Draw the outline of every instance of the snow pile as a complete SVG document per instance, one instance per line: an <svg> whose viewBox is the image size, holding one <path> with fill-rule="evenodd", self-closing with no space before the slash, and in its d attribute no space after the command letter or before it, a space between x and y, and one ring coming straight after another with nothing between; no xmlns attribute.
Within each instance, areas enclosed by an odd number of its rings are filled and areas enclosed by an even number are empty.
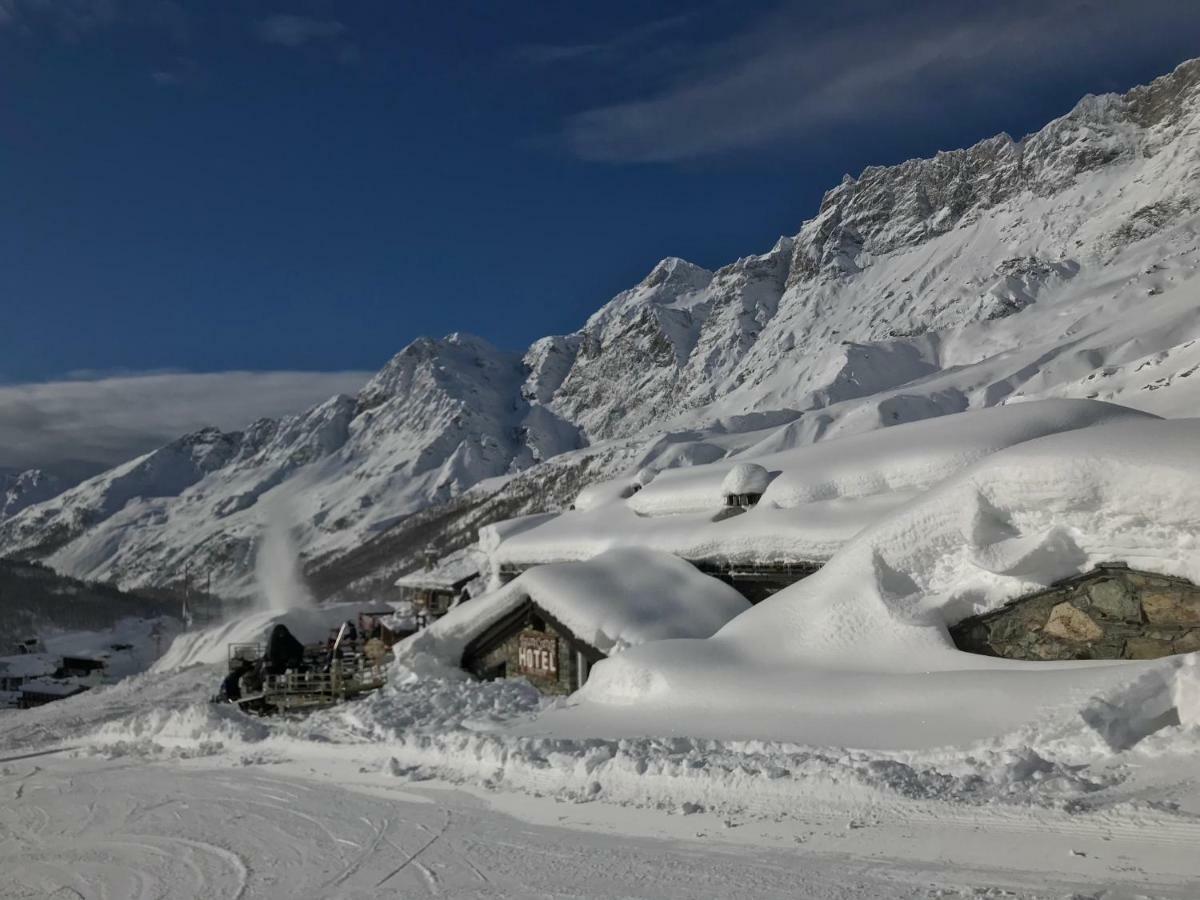
<svg viewBox="0 0 1200 900"><path fill-rule="evenodd" d="M947 626L1109 560L1124 560L1132 567L1200 582L1200 476L1195 465L1195 448L1200 445L1200 420L1145 420L1052 436L1012 447L959 474L851 541L819 572L759 604L706 641L662 641L598 664L581 694L609 730L684 729L690 733L785 737L810 743L892 747L952 743L1007 732L1042 715L1077 716L1090 696L1124 685L1142 669L1167 671L1178 663L1023 663L960 653L950 642ZM1175 675L1162 680L1162 691L1174 691Z"/></svg>
<svg viewBox="0 0 1200 900"><path fill-rule="evenodd" d="M1127 418L1150 419L1150 415L1095 401L1054 400L1020 404L939 417L763 455L746 454L741 460L667 471L628 501L630 507L644 515L661 515L710 510L719 505L721 496L727 493L764 492L762 503L786 508L828 499L864 497L898 491L926 489L958 470L1000 449L1039 437ZM768 485L768 471L780 473ZM744 483L749 486L735 492L732 487Z"/></svg>
<svg viewBox="0 0 1200 900"><path fill-rule="evenodd" d="M164 672L190 665L226 663L228 659L229 644L262 642L271 628L277 624L283 624L303 643L317 643L325 640L331 631L346 621L356 621L363 604L347 603L278 611L259 611L205 629L187 632L178 636L151 670L155 672Z"/></svg>
<svg viewBox="0 0 1200 900"><path fill-rule="evenodd" d="M514 529L491 550L494 563L529 564L585 559L612 547L647 546L689 559L747 563L824 561L854 536L945 477L998 450L1045 435L1125 420L1153 422L1153 416L1109 404L1084 400L1055 400L1024 403L942 417L754 457L754 463L775 475L757 506L734 518L719 517L724 480L750 459L665 471L629 499L599 504L589 510L568 512L530 528Z"/></svg>
<svg viewBox="0 0 1200 900"><path fill-rule="evenodd" d="M445 666L458 666L467 643L529 599L586 643L609 655L638 644L673 637L707 637L750 606L732 587L701 573L689 564L669 554L637 548L624 548L604 553L588 561L550 565L532 569L500 589L455 608L436 623L394 648L399 664L421 667L423 657Z"/></svg>
<svg viewBox="0 0 1200 900"><path fill-rule="evenodd" d="M760 464L748 462L741 462L733 465L726 474L721 484L720 497L741 494L761 494L766 491L771 480L770 473Z"/></svg>

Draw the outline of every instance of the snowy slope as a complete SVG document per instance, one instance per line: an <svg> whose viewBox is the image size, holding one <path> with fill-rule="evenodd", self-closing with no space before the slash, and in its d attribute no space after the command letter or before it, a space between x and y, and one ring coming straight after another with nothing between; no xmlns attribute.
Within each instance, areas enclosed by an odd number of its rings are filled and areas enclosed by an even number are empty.
<svg viewBox="0 0 1200 900"><path fill-rule="evenodd" d="M1156 422L1153 416L1110 404L1084 400L1046 400L951 415L761 455L736 457L737 462L719 462L664 471L628 499L610 495L606 503L591 499L586 505L507 538L490 551L494 563L523 565L585 559L612 547L650 547L694 560L742 563L824 561L856 534L956 472L999 450L1047 435L1124 421ZM722 502L729 476L749 461L763 472L767 483L760 502L748 511L730 517ZM594 499L600 485L587 491Z"/></svg>
<svg viewBox="0 0 1200 900"><path fill-rule="evenodd" d="M723 730L821 744L869 742L885 735L889 746L955 742L1026 726L1053 708L1059 720L1078 728L1080 719L1121 717L1127 727L1177 706L1179 717L1194 715L1200 708L1179 698L1195 673L1195 655L1174 656L1149 664L1116 661L1022 662L959 652L950 640L948 626L1102 563L1119 560L1139 569L1200 581L1200 480L1195 463L1200 419L1119 422L1028 441L985 458L856 536L817 573L770 597L705 641L668 641L635 649L598 665L582 693L601 706L636 707L634 717L689 734L709 734L717 721Z"/></svg>
<svg viewBox="0 0 1200 900"><path fill-rule="evenodd" d="M1107 399L1163 415L1187 414L1200 402L1198 270L1200 263L1200 59L1128 94L1084 98L1073 111L1020 142L1001 136L929 159L867 170L828 192L816 216L763 255L747 257L713 272L672 257L598 311L577 333L540 339L524 354L506 353L465 335L418 340L393 359L355 398L339 397L297 417L261 422L230 436L204 431L0 521L0 553L37 555L69 573L137 585L177 582L188 565L211 572L217 590L245 594L258 535L276 500L287 500L299 544L309 558L336 559L419 509L443 503L482 483L482 490L503 491L506 477L561 454L605 454L610 475L714 462L738 451L758 455L905 422L1034 397Z"/></svg>
<svg viewBox="0 0 1200 900"><path fill-rule="evenodd" d="M52 498L67 488L68 484L56 476L38 469L33 469L10 474L0 474L0 521L12 516L26 507Z"/></svg>

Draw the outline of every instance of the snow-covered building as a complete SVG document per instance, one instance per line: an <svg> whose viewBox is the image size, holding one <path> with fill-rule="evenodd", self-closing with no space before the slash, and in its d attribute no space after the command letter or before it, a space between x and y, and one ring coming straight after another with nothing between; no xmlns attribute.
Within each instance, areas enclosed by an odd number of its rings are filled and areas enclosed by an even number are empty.
<svg viewBox="0 0 1200 900"><path fill-rule="evenodd" d="M588 561L535 567L500 589L450 611L445 617L396 648L398 660L412 662L425 655L446 666L459 666L481 679L524 677L545 693L570 693L584 685L594 663L634 645L671 638L708 637L751 605L733 589L670 554L635 548L608 551Z"/></svg>
<svg viewBox="0 0 1200 900"><path fill-rule="evenodd" d="M27 681L53 675L59 668L58 658L46 653L23 653L12 656L0 657L0 691L9 692L18 692Z"/></svg>
<svg viewBox="0 0 1200 900"><path fill-rule="evenodd" d="M959 742L1018 728L1051 707L1094 722L1108 736L1108 720L1135 730L1171 718L1177 672L1196 671L1192 659L1126 661L1189 651L1200 637L1200 478L1196 464L1200 419L1116 422L1023 442L977 461L853 538L819 572L750 609L708 640L669 641L635 647L599 667L579 698L615 714L635 709L639 722L661 717L705 735L717 721L724 733L770 736L807 743L862 745L879 729L888 730L890 746ZM968 633L983 622L991 654L967 653L953 638L965 621Z"/></svg>
<svg viewBox="0 0 1200 900"><path fill-rule="evenodd" d="M481 564L476 552L469 548L450 555L438 561L429 560L423 569L408 573L396 580L395 586L400 587L400 601L410 604L418 621L424 623L444 615L450 608L482 591Z"/></svg>
<svg viewBox="0 0 1200 900"><path fill-rule="evenodd" d="M511 530L488 551L501 580L513 578L533 565L589 558L613 547L643 546L671 553L735 587L755 604L813 573L858 533L877 523L947 477L1003 449L1045 436L1125 420L1154 422L1156 417L1115 405L1087 400L1045 400L972 411L888 427L864 434L804 444L787 427L734 459L661 471L632 494L618 480L588 487L573 510Z"/></svg>

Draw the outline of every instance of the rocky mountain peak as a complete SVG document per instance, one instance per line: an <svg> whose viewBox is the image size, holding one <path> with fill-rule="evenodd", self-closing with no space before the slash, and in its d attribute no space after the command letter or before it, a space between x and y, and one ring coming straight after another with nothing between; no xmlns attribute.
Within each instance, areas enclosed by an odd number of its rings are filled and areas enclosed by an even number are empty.
<svg viewBox="0 0 1200 900"><path fill-rule="evenodd" d="M1130 304L1174 302L1192 276L1200 193L1197 175L1200 60L1127 94L1084 98L1071 112L1018 142L1003 133L969 147L850 175L826 194L815 216L768 250L711 271L674 256L659 261L642 281L615 296L573 334L542 338L522 353L504 351L466 333L414 340L385 364L356 397L335 397L299 415L256 422L241 433L204 429L0 520L0 554L33 554L76 576L113 578L126 586L155 584L193 558L232 592L243 591L264 512L276 492L294 500L300 543L309 559L347 552L429 507L450 503L481 482L503 483L524 469L589 445L590 478L637 456L630 447L676 445L662 465L721 459L730 449L724 423L798 423L786 441L817 440L841 428L862 429L993 404L1026 388L1032 393L1080 377L1079 395L1098 389L1088 369L1112 357L1117 371L1135 355L1165 348L1174 318L1146 338L1137 330L1102 339L1089 336L1152 318ZM1060 351L1086 339L1090 346L1056 362Z"/></svg>

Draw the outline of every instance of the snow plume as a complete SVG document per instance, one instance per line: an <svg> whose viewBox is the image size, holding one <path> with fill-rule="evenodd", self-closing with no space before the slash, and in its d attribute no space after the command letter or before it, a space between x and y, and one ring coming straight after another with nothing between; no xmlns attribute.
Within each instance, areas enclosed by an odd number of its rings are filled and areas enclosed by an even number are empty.
<svg viewBox="0 0 1200 900"><path fill-rule="evenodd" d="M265 611L279 611L313 605L313 599L302 579L297 548L291 532L291 523L294 518L287 503L277 502L268 507L263 532L258 544L255 566L259 608Z"/></svg>

